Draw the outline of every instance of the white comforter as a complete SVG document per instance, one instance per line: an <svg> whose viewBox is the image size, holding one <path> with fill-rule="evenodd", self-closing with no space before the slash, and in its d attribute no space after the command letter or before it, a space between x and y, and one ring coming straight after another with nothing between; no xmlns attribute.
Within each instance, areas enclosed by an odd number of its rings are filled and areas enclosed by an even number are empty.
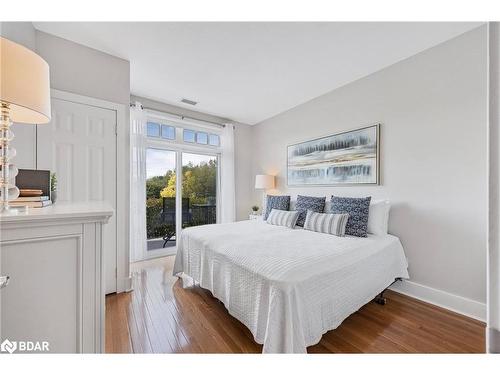
<svg viewBox="0 0 500 375"><path fill-rule="evenodd" d="M343 237L271 225L259 220L254 220L227 224L208 225L184 229L180 237L174 268L174 275L182 276L185 288L191 282L196 281L224 303L230 314L247 326L258 343L263 344L263 353L306 353L306 347L317 343L321 338L322 334L339 326L342 321L372 299L398 277L408 278L407 263L399 238L392 236L371 236L367 238Z"/></svg>

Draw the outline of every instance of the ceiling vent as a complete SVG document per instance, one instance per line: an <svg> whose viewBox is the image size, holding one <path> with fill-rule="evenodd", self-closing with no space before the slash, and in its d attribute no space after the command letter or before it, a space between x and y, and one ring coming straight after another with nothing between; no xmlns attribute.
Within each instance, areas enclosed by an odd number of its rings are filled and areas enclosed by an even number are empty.
<svg viewBox="0 0 500 375"><path fill-rule="evenodd" d="M180 100L182 101L180 102L190 105L197 105L198 102L184 98Z"/></svg>

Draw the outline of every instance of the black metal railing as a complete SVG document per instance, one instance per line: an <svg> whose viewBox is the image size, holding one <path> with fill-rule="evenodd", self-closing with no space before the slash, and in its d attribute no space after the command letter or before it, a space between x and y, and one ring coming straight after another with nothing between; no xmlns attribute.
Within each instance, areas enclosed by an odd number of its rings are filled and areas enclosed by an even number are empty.
<svg viewBox="0 0 500 375"><path fill-rule="evenodd" d="M147 225L147 238L152 239L163 238L165 244L175 236L176 224L176 211L175 198L168 197L149 202L146 213ZM217 217L217 204L207 203L190 204L189 198L182 198L182 228L201 225L216 223ZM208 202L213 201L213 199L207 199Z"/></svg>
<svg viewBox="0 0 500 375"><path fill-rule="evenodd" d="M212 224L216 223L216 205L212 204L193 204L191 207L191 218L192 220L189 226L203 225L208 224Z"/></svg>

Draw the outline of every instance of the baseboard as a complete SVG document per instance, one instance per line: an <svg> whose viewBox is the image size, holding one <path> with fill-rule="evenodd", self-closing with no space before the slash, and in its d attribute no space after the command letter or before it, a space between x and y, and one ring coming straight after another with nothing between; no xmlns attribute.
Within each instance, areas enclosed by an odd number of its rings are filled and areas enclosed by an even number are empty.
<svg viewBox="0 0 500 375"><path fill-rule="evenodd" d="M456 295L407 280L403 280L394 284L390 289L395 291L426 302L452 311L484 322L486 321L486 304Z"/></svg>
<svg viewBox="0 0 500 375"><path fill-rule="evenodd" d="M500 353L500 331L496 329L492 328L487 328L487 352L490 353Z"/></svg>

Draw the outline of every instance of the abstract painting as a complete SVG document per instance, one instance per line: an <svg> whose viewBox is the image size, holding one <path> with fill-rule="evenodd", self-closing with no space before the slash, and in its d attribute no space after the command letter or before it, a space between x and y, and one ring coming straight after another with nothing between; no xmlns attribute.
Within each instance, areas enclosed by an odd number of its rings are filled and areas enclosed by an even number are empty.
<svg viewBox="0 0 500 375"><path fill-rule="evenodd" d="M332 135L288 146L287 151L287 182L289 186L308 185L379 184L379 124L372 126Z"/></svg>

